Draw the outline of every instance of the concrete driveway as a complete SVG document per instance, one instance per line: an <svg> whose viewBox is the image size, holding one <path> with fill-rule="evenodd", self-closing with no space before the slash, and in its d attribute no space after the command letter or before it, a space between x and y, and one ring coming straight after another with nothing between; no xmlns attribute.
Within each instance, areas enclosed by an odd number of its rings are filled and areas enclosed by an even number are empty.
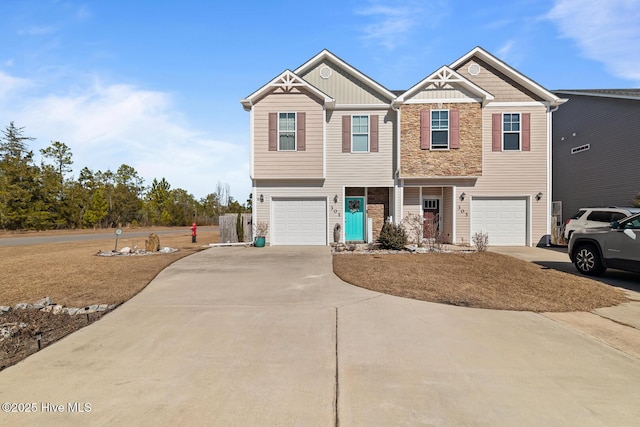
<svg viewBox="0 0 640 427"><path fill-rule="evenodd" d="M482 310L434 304L379 294L347 285L332 274L330 249L323 247L213 248L183 259L163 271L143 292L101 320L0 373L0 402L27 403L33 413L0 413L0 425L108 425L371 426L433 425L454 426L568 426L637 426L640 415L640 360L563 324L535 313Z"/></svg>

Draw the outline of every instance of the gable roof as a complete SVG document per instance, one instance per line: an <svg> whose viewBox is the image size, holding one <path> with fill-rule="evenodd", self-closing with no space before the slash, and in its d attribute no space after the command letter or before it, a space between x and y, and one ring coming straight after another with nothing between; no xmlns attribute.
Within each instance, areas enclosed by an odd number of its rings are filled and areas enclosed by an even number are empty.
<svg viewBox="0 0 640 427"><path fill-rule="evenodd" d="M471 92L479 96L482 100L483 104L494 99L494 96L477 85L459 74L451 68L445 65L397 97L393 104L401 104L421 90L426 86L432 84L443 86L449 84L456 84L462 86Z"/></svg>
<svg viewBox="0 0 640 427"><path fill-rule="evenodd" d="M567 90L554 90L553 93L567 95L581 95L599 97L604 97L622 99L640 100L640 89L571 89Z"/></svg>
<svg viewBox="0 0 640 427"><path fill-rule="evenodd" d="M517 71L507 64L478 46L454 62L449 66L453 69L457 68L473 57L475 57L490 65L503 73L511 79L539 96L543 99L550 103L551 106L557 106L563 104L566 100L559 97L534 81Z"/></svg>
<svg viewBox="0 0 640 427"><path fill-rule="evenodd" d="M330 61L344 69L351 74L365 85L387 98L389 102L395 99L396 95L380 84L352 66L326 49L324 49L302 65L295 69L295 74L302 74L308 71L323 61Z"/></svg>
<svg viewBox="0 0 640 427"><path fill-rule="evenodd" d="M286 91L290 91L293 87L300 88L304 88L316 96L324 102L325 106L332 107L335 102L335 100L303 79L293 72L289 70L286 70L277 76L268 83L247 97L240 101L242 104L245 110L250 111L254 103L268 93L276 88L282 88Z"/></svg>

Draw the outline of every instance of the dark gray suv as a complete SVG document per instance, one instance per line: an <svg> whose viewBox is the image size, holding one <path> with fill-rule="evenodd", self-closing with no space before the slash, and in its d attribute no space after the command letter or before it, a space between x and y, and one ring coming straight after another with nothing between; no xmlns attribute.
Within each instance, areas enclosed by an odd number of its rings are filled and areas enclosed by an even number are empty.
<svg viewBox="0 0 640 427"><path fill-rule="evenodd" d="M640 213L611 223L608 227L589 229L573 232L569 241L568 250L569 255L576 268L583 274L594 276L601 275L608 268L612 268L629 271L640 272Z"/></svg>

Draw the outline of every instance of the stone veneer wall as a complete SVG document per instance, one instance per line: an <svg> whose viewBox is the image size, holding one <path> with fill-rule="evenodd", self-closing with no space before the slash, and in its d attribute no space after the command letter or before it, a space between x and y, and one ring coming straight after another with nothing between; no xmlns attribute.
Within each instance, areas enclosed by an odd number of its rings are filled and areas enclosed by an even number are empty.
<svg viewBox="0 0 640 427"><path fill-rule="evenodd" d="M482 114L481 103L442 103L441 107L437 104L409 104L401 106L401 177L466 176L482 176ZM420 111L426 109L459 109L459 148L447 150L425 150L420 148Z"/></svg>
<svg viewBox="0 0 640 427"><path fill-rule="evenodd" d="M368 188L367 201L367 207L368 217L372 218L373 228L373 240L376 241L384 224L386 219L390 215L389 196L389 188L385 187L374 187Z"/></svg>

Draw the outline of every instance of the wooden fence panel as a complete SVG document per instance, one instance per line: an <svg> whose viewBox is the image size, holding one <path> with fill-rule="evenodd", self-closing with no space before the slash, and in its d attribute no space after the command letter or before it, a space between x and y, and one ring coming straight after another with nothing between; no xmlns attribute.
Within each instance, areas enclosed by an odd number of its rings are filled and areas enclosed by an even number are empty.
<svg viewBox="0 0 640 427"><path fill-rule="evenodd" d="M237 220L238 214L226 214L219 217L219 224L220 242L225 243L237 243L238 241ZM241 214L241 220L243 224L243 242L251 242L253 239L252 224L251 220L252 216L250 213Z"/></svg>

